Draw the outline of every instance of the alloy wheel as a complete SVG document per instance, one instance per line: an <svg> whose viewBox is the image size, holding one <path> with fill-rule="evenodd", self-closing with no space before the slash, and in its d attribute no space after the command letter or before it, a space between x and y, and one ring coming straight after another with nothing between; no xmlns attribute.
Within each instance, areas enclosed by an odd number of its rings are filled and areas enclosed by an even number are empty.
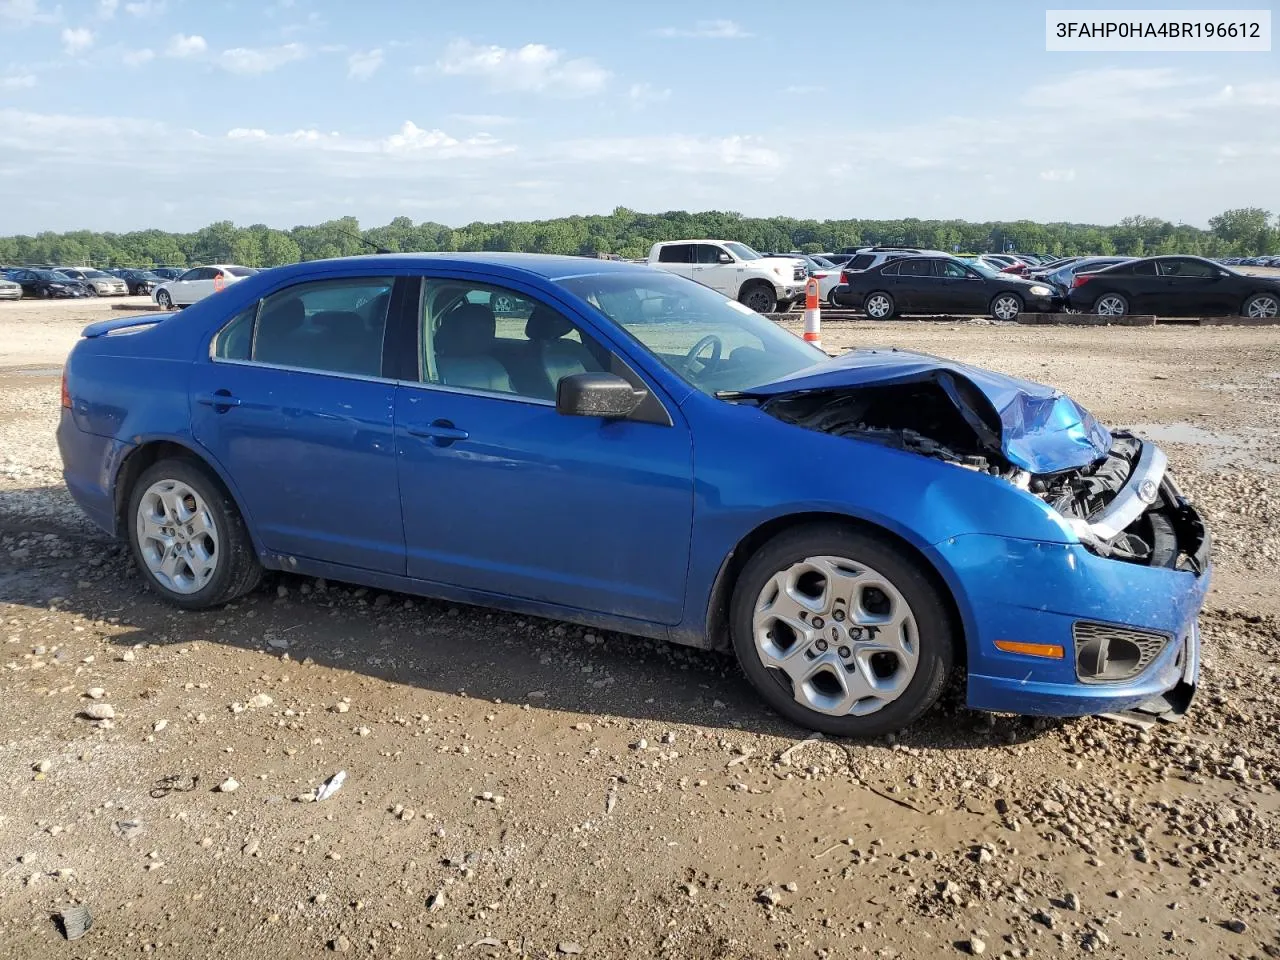
<svg viewBox="0 0 1280 960"><path fill-rule="evenodd" d="M1016 297L1009 295L1004 295L996 298L993 304L992 311L997 319L1007 321L1015 319L1021 311L1021 305Z"/></svg>
<svg viewBox="0 0 1280 960"><path fill-rule="evenodd" d="M882 294L875 294L868 298L864 305L864 309L868 316L877 319L883 319L889 316L892 309L892 304L888 297Z"/></svg>
<svg viewBox="0 0 1280 960"><path fill-rule="evenodd" d="M1261 295L1250 300L1247 306L1246 315L1251 318L1274 318L1280 311L1280 300L1273 296Z"/></svg>
<svg viewBox="0 0 1280 960"><path fill-rule="evenodd" d="M757 313L765 313L770 311L776 304L773 297L768 293L759 289L750 292L747 296L745 305Z"/></svg>
<svg viewBox="0 0 1280 960"><path fill-rule="evenodd" d="M220 562L218 533L210 509L198 492L187 484L177 480L160 480L150 486L143 494L137 508L136 528L139 551L150 573L165 587L179 594L195 594L210 581Z"/></svg>
<svg viewBox="0 0 1280 960"><path fill-rule="evenodd" d="M875 713L899 698L910 684L919 660L918 631L914 614L902 593L889 579L873 569L842 557L809 557L775 574L761 590L754 608L752 624L756 655L802 707L833 716L864 716Z"/></svg>
<svg viewBox="0 0 1280 960"><path fill-rule="evenodd" d="M1123 316L1127 310L1127 305L1123 299L1117 295L1112 294L1108 294L1098 300L1095 306L1095 313L1100 316Z"/></svg>

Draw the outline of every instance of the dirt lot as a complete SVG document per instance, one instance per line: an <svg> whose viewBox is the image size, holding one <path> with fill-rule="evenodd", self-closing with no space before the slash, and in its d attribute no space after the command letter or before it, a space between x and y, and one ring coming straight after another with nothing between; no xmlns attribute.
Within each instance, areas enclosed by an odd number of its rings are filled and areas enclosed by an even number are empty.
<svg viewBox="0 0 1280 960"><path fill-rule="evenodd" d="M760 708L729 658L531 619L282 576L228 610L181 615L146 594L118 548L87 527L61 489L53 430L58 410L57 368L84 321L111 313L104 304L0 305L0 784L0 956L294 957L346 951L354 955L704 958L993 956L1280 957L1277 812L1280 781L1279 528L1280 330L1228 328L1085 329L903 323L827 326L827 348L894 343L1061 385L1111 425L1133 425L1166 445L1180 480L1205 508L1218 541L1216 582L1205 623L1204 687L1186 722L1145 731L1099 719L1044 723L970 713L950 700L894 743L810 742ZM94 928L74 944L65 943L53 915L77 903L93 909ZM341 769L346 783L332 799L311 803L313 788ZM106 704L115 719L95 723L83 711Z"/></svg>

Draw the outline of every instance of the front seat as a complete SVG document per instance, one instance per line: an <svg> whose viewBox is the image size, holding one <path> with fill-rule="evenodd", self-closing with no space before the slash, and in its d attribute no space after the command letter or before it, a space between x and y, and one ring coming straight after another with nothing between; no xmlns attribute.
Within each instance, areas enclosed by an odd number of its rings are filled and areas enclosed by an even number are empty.
<svg viewBox="0 0 1280 960"><path fill-rule="evenodd" d="M562 377L589 372L601 372L602 366L581 341L563 339L575 329L572 323L558 312L539 304L533 310L526 323L525 333L531 344L538 365L545 374L547 384L542 389L547 398L554 398L558 382Z"/></svg>
<svg viewBox="0 0 1280 960"><path fill-rule="evenodd" d="M488 305L467 302L445 315L434 336L434 349L438 374L443 385L501 392L512 392L509 376L505 368L492 354L496 333L496 317Z"/></svg>

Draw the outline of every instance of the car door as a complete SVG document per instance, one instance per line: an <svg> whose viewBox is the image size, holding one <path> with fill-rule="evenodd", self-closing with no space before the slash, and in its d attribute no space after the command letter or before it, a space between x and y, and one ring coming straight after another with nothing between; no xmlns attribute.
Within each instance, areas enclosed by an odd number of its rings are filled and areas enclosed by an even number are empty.
<svg viewBox="0 0 1280 960"><path fill-rule="evenodd" d="M355 276L297 283L273 293L229 322L213 339L208 359L193 364L191 387L193 435L232 480L266 549L275 554L403 575L405 562L393 433L394 380L382 377L384 332L394 283L389 276Z"/></svg>
<svg viewBox="0 0 1280 960"><path fill-rule="evenodd" d="M674 243L663 246L659 252L659 264L661 268L668 271L687 278L692 278L692 273L695 245L690 243Z"/></svg>
<svg viewBox="0 0 1280 960"><path fill-rule="evenodd" d="M694 245L691 278L725 295L736 299L739 291L741 267L725 249L716 244L700 243Z"/></svg>
<svg viewBox="0 0 1280 960"><path fill-rule="evenodd" d="M941 303L939 307L943 312L965 313L985 313L989 304L987 285L982 276L958 260L934 260L935 270L939 278Z"/></svg>
<svg viewBox="0 0 1280 960"><path fill-rule="evenodd" d="M425 277L413 339L418 345L417 375L399 385L395 403L395 431L409 576L477 591L669 625L681 620L691 530L693 496L691 435L678 410L550 299L527 288L436 275ZM562 375L603 370L613 371L650 390L649 410L625 421L559 414L554 403L555 386ZM499 298L522 305L518 313L496 320L487 304Z"/></svg>
<svg viewBox="0 0 1280 960"><path fill-rule="evenodd" d="M910 257L901 259L893 283L894 297L900 312L924 313L936 311L941 298L937 278L934 273L933 260L929 258Z"/></svg>
<svg viewBox="0 0 1280 960"><path fill-rule="evenodd" d="M176 279L170 282L168 289L172 302L176 305L188 305L194 302L193 295L195 286L207 268L198 267L187 270Z"/></svg>
<svg viewBox="0 0 1280 960"><path fill-rule="evenodd" d="M1161 286L1160 295L1161 309L1157 312L1169 316L1210 316L1238 312L1240 303L1231 303L1230 285L1223 282L1222 272L1213 264L1196 258L1184 257L1170 257L1157 260L1156 264Z"/></svg>
<svg viewBox="0 0 1280 960"><path fill-rule="evenodd" d="M1141 260L1104 269L1085 286L1091 303L1107 292L1118 292L1127 300L1129 314L1151 314L1160 312L1162 293L1161 280L1157 275L1155 262L1151 260ZM1088 268L1079 273L1089 273Z"/></svg>

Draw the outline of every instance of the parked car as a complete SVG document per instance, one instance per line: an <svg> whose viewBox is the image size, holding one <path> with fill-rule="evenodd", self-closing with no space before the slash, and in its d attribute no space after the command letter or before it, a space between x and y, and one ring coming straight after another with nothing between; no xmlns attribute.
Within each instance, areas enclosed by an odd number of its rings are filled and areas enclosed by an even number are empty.
<svg viewBox="0 0 1280 960"><path fill-rule="evenodd" d="M89 268L59 267L57 271L62 274L82 283L88 290L91 295L102 296L120 296L127 295L129 291L126 283L119 278L100 270Z"/></svg>
<svg viewBox="0 0 1280 960"><path fill-rule="evenodd" d="M998 272L948 256L931 257L917 256L894 260L865 271L846 272L832 297L838 305L863 309L871 319L887 319L902 313L931 314L941 313L990 314L998 320L1013 321L1022 311L1053 312L1062 306L1061 298L1052 287Z"/></svg>
<svg viewBox="0 0 1280 960"><path fill-rule="evenodd" d="M808 276L819 281L819 300L829 302L831 293L840 282L841 268L823 256L799 254L785 256L796 256L805 262L807 269Z"/></svg>
<svg viewBox="0 0 1280 960"><path fill-rule="evenodd" d="M1204 258L1183 256L1160 256L1133 260L1093 273L1077 272L1069 296L1071 306L1075 309L1100 315L1117 317L1132 313L1162 316L1217 316L1238 315L1256 318L1272 318L1280 314L1280 278L1243 273Z"/></svg>
<svg viewBox="0 0 1280 960"><path fill-rule="evenodd" d="M1134 259L1130 257L1114 256L1116 257L1087 257L1078 259L1050 271L1039 279L1052 285L1066 300L1074 284L1075 276L1079 273L1092 273Z"/></svg>
<svg viewBox="0 0 1280 960"><path fill-rule="evenodd" d="M940 251L932 251L920 248L891 246L860 247L842 267L845 272L854 271L869 270L891 260L911 256L924 255L947 256Z"/></svg>
<svg viewBox="0 0 1280 960"><path fill-rule="evenodd" d="M5 278L1 273L0 275L0 300L20 300L24 294L20 284Z"/></svg>
<svg viewBox="0 0 1280 960"><path fill-rule="evenodd" d="M175 279L161 283L153 289L152 298L163 309L188 306L236 282L256 274L257 269L235 265L210 265L189 269Z"/></svg>
<svg viewBox="0 0 1280 960"><path fill-rule="evenodd" d="M150 272L160 277L164 280L171 280L176 279L186 273L189 268L181 267L155 267L150 269Z"/></svg>
<svg viewBox="0 0 1280 960"><path fill-rule="evenodd" d="M125 269L120 271L118 276L127 284L129 295L145 295L150 296L158 286L165 282L163 278L149 271Z"/></svg>
<svg viewBox="0 0 1280 960"><path fill-rule="evenodd" d="M793 257L764 257L746 244L712 239L654 243L649 251L648 264L706 285L760 313L768 313L789 308L804 297L804 283L808 276L803 262Z"/></svg>
<svg viewBox="0 0 1280 960"><path fill-rule="evenodd" d="M88 290L79 282L59 273L49 270L27 268L10 271L5 277L20 285L24 296L43 298L66 298L90 296Z"/></svg>
<svg viewBox="0 0 1280 960"><path fill-rule="evenodd" d="M246 279L197 304L180 319L159 314L103 320L86 328L65 365L58 441L68 490L97 526L126 539L146 585L183 609L216 608L253 589L268 568L591 624L595 627L733 651L761 698L791 721L840 736L883 734L913 722L939 698L955 664L965 664L967 704L976 709L1062 715L1140 710L1166 716L1186 710L1199 673L1197 616L1209 584L1209 539L1199 514L1169 478L1163 452L1130 434L1110 432L1060 391L938 358L889 350L857 350L834 359L713 289L647 266L525 254L387 255L299 263ZM489 305L499 296L517 300L526 319L498 321Z"/></svg>

